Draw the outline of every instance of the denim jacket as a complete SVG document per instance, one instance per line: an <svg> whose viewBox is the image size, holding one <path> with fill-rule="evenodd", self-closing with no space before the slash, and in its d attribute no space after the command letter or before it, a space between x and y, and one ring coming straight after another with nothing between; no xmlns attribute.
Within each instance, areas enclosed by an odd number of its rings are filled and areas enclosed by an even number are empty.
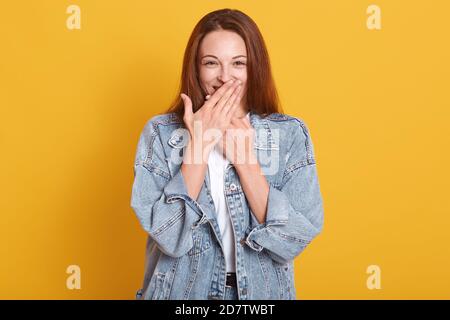
<svg viewBox="0 0 450 320"><path fill-rule="evenodd" d="M208 169L197 200L192 199L188 194L181 170L182 156L190 136L181 121L176 118L174 112L153 116L145 125L139 139L134 164L134 180L132 188L131 205L142 227L148 234L146 249L145 272L142 287L136 292L136 299L224 299L226 272L222 241L211 194L209 173ZM224 192L234 231L237 286L238 295L240 300L261 299L296 299L293 261L321 231L323 226L323 206L312 142L308 128L302 120L285 114L277 113L264 117L250 111L250 122L255 131L254 151L269 185L268 203L265 223L259 223L249 206L233 163L227 165L224 175Z"/></svg>

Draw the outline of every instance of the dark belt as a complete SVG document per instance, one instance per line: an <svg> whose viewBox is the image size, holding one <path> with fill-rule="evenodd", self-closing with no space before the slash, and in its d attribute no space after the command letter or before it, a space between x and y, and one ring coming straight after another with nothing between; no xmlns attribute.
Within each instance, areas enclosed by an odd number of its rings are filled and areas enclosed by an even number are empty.
<svg viewBox="0 0 450 320"><path fill-rule="evenodd" d="M228 272L226 275L226 286L233 287L237 287L236 274L235 272Z"/></svg>

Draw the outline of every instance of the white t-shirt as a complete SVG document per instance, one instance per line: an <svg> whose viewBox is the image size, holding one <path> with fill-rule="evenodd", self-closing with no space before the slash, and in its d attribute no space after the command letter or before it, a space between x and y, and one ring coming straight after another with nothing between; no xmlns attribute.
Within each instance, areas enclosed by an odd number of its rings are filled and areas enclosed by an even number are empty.
<svg viewBox="0 0 450 320"><path fill-rule="evenodd" d="M225 201L224 188L224 174L226 166L230 163L219 150L217 144L214 149L210 153L208 160L208 168L210 177L211 193L216 209L216 213L217 219L221 233L222 241L225 253L226 271L229 272L235 272L235 246L234 233L230 215ZM247 113L247 119L249 119L249 113Z"/></svg>

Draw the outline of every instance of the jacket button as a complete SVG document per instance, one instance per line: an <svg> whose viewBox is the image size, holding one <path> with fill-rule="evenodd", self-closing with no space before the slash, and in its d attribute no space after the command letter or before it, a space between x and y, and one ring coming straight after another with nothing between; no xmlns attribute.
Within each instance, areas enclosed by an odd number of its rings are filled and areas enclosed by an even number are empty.
<svg viewBox="0 0 450 320"><path fill-rule="evenodd" d="M243 238L240 240L240 243L243 247L245 244L245 238Z"/></svg>
<svg viewBox="0 0 450 320"><path fill-rule="evenodd" d="M236 190L237 187L236 186L233 182L231 185L230 183L230 188L232 191Z"/></svg>

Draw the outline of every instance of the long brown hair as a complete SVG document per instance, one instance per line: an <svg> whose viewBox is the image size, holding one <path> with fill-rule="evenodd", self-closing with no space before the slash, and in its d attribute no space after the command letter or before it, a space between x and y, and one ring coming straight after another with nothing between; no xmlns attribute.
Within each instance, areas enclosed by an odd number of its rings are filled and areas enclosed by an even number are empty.
<svg viewBox="0 0 450 320"><path fill-rule="evenodd" d="M247 88L245 105L252 111L264 117L273 113L278 113L281 108L278 96L272 75L268 52L263 38L255 22L248 16L244 13L236 9L229 9L227 8L214 11L207 14L197 23L190 37L185 50L179 93L165 113L176 113L179 120L182 120L184 113L184 103L180 96L181 93L187 94L192 100L194 114L204 103L206 94L200 84L198 65L198 54L200 45L205 35L212 31L221 30L229 30L235 32L241 36L245 42L247 53Z"/></svg>

